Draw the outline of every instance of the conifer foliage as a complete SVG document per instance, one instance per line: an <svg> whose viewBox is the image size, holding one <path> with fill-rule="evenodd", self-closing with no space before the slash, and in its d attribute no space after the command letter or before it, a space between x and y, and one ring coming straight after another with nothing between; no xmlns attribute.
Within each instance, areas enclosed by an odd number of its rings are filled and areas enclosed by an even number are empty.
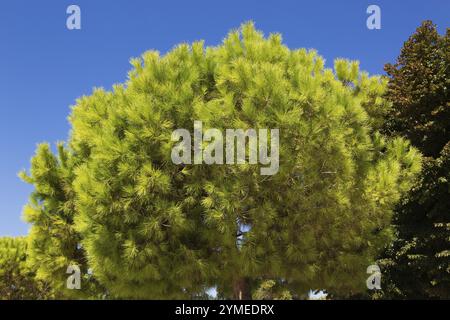
<svg viewBox="0 0 450 320"><path fill-rule="evenodd" d="M102 292L93 280L85 279L82 290L68 290L66 284L67 270L70 265L77 265L87 276L87 260L83 249L80 243L81 239L79 234L75 231L73 222L75 214L75 196L72 185L77 158L64 149L63 143L58 143L56 156L52 153L48 144L44 143L39 145L31 162L30 176L23 172L19 173L23 180L33 185L34 189L29 202L24 209L24 219L33 225L27 238L29 254L27 260L28 264L36 267L36 278L51 284L54 290L58 293L58 297L83 298L94 297Z"/></svg>
<svg viewBox="0 0 450 320"><path fill-rule="evenodd" d="M165 55L150 51L131 61L134 67L125 83L115 85L112 91L97 89L90 95L79 99L70 116L72 131L65 149L61 144L58 158L53 156L46 145L40 146L32 162L32 171L26 180L36 187L26 217L33 225L30 237L32 255L47 262L40 266L42 274L55 273L74 261L92 268L95 279L115 298L192 298L203 294L208 287L217 286L220 296L231 298L249 297L251 289L263 279L281 279L294 292L307 292L311 287L343 292L365 290L366 270L381 249L392 238L390 223L393 206L411 186L421 166L420 154L403 138L387 138L379 132L381 118L389 111L389 104L382 97L386 89L386 80L360 72L357 62L337 59L333 70L324 67L324 61L315 51L291 50L283 45L279 33L266 38L249 23L229 34L218 47L205 47L203 43L181 44ZM275 128L280 130L280 167L277 175L260 176L259 165L250 164L230 165L177 165L171 162L172 131L183 127L192 132L194 120L201 120L204 128L228 129ZM82 245L81 253L75 250L78 243Z"/></svg>
<svg viewBox="0 0 450 320"><path fill-rule="evenodd" d="M0 300L35 299L47 299L53 297L53 293L48 283L35 279L35 271L27 262L27 245L26 238L22 237L15 238L7 237L2 237L0 240Z"/></svg>

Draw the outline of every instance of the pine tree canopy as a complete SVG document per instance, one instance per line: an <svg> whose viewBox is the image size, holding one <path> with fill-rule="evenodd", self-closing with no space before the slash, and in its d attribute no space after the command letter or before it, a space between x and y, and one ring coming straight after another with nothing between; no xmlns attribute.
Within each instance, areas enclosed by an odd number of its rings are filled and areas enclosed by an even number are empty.
<svg viewBox="0 0 450 320"><path fill-rule="evenodd" d="M402 137L390 138L379 132L384 118L391 106L383 97L386 92L386 79L359 71L358 62L336 59L333 69L325 68L323 59L313 50L291 50L283 44L279 33L265 38L250 22L229 33L220 46L206 48L202 42L179 45L165 55L150 51L131 61L132 68L125 83L115 85L111 91L96 88L91 95L79 98L70 115L71 133L67 144L59 144L59 153L55 157L47 144L39 145L28 175L23 172L23 178L35 187L24 217L32 224L30 238L30 256L37 263L40 276L62 282L67 266L75 262L84 269L92 268L97 290L104 287L113 298L191 298L202 294L209 287L216 286L223 297L233 296L233 285L247 279L250 286L259 279L281 279L297 292L306 292L311 288L323 288L337 292L360 292L366 289L367 268L393 236L390 224L394 206L411 187L421 167L421 154ZM171 137L173 131L182 127L193 133L194 121L202 121L204 129L279 129L279 172L270 176L260 175L260 164L211 165L173 164L170 152L175 144Z"/></svg>

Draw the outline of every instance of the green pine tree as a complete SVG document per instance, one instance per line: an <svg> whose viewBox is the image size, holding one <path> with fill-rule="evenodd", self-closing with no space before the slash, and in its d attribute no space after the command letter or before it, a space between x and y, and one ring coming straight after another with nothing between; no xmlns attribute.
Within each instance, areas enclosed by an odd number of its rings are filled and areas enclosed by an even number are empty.
<svg viewBox="0 0 450 320"><path fill-rule="evenodd" d="M90 95L79 99L70 116L72 128L67 150L60 151L59 159L53 156L45 145L40 147L34 159L29 182L35 185L33 209L27 216L33 227L31 237L33 254L57 261L57 265L48 264L43 272L51 274L76 261L93 269L95 278L113 297L132 298L192 298L201 296L208 287L217 286L220 297L250 298L252 290L260 286L260 279L283 279L283 284L294 292L306 292L311 288L324 288L340 293L365 291L366 269L393 235L390 224L393 206L411 186L421 166L421 155L403 138L387 138L378 131L390 106L383 98L386 88L386 80L360 72L358 63L337 58L334 70L324 68L324 61L315 51L291 50L283 45L279 33L266 38L249 23L228 35L220 46L205 48L202 42L182 44L163 56L151 50L132 62L133 68L126 83L115 85L112 91L97 89ZM173 129L185 128L192 132L195 119L203 122L203 128L240 129L278 128L280 132L280 168L278 174L267 176L260 175L260 165L174 165L171 159ZM74 248L81 242L84 252L78 256Z"/></svg>
<svg viewBox="0 0 450 320"><path fill-rule="evenodd" d="M103 292L94 279L89 279L87 259L84 250L81 245L81 236L74 230L75 196L72 185L75 174L74 169L78 160L64 149L63 143L59 143L57 156L53 155L48 144L43 143L38 146L36 153L31 162L31 168L29 176L24 172L20 173L21 178L34 186L34 190L27 205L24 209L24 219L32 225L28 239L28 263L37 270L36 278L50 284L59 298L75 298L79 297L86 298L100 297ZM70 275L66 271L70 265L79 266L85 277L81 290L71 290L67 288L67 279Z"/></svg>

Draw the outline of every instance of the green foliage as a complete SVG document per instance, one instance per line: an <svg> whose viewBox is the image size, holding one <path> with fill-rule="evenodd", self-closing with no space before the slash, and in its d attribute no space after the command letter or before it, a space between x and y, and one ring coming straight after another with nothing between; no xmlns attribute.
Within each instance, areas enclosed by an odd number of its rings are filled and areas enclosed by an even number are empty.
<svg viewBox="0 0 450 320"><path fill-rule="evenodd" d="M397 62L394 66L387 64L386 69L390 77L387 96L393 103L393 110L388 123L388 130L395 135L403 135L411 139L413 144L428 156L424 161L424 168L421 178L408 195L402 199L394 217L398 238L383 257L384 274L388 284L385 293L387 297L404 298L450 298L450 141L450 28L444 36L437 34L436 27L429 21L425 21L405 43Z"/></svg>
<svg viewBox="0 0 450 320"><path fill-rule="evenodd" d="M3 237L0 240L0 300L44 299L48 299L54 297L48 285L44 282L35 279L35 271L27 265L26 242L26 238L20 237L17 238Z"/></svg>
<svg viewBox="0 0 450 320"><path fill-rule="evenodd" d="M66 286L67 276L66 272L69 265L79 265L82 271L87 276L87 262L83 249L79 248L80 236L74 229L73 220L75 212L74 194L72 186L74 175L75 158L65 150L63 144L58 143L58 156L53 155L48 144L40 144L31 162L30 176L23 172L19 173L22 179L34 186L34 190L27 205L24 210L24 219L32 225L28 239L29 245L29 252L28 263L36 268L36 277L51 284L53 288L60 298L65 297L75 298L80 297L86 298L99 294L95 284L91 281L84 281L82 290L69 290Z"/></svg>
<svg viewBox="0 0 450 320"><path fill-rule="evenodd" d="M393 102L394 106L390 115L387 127L388 131L394 134L399 133L405 136L426 156L437 158L443 148L449 140L450 132L450 29L442 36L437 32L436 27L431 21L425 21L405 43L395 65L386 64L385 69L390 78L387 93L388 99Z"/></svg>
<svg viewBox="0 0 450 320"><path fill-rule="evenodd" d="M273 280L266 280L261 282L261 283L257 290L253 293L252 298L256 300L292 300L292 295L289 290L284 287L282 283L278 283Z"/></svg>
<svg viewBox="0 0 450 320"><path fill-rule="evenodd" d="M394 222L397 226L399 237L390 249L389 255L393 260L387 259L383 261L386 266L385 272L389 280L395 285L387 292L394 297L415 298L450 298L450 221L449 217L450 209L450 142L442 151L440 158L435 159L429 158L425 161L423 173L421 180L399 206L395 216Z"/></svg>
<svg viewBox="0 0 450 320"><path fill-rule="evenodd" d="M391 106L381 97L385 92L385 79L360 73L357 62L336 59L335 70L325 69L323 59L313 51L291 50L282 44L280 35L273 34L266 38L249 23L230 33L221 46L205 48L202 42L179 45L163 57L153 50L131 61L134 67L126 84L116 85L111 92L99 89L77 101L70 117L72 129L67 151L60 147L59 158L52 156L47 145L40 146L32 162L30 182L36 186L30 208L26 213L27 220L34 225L31 237L33 256L46 259L41 274L56 274L73 261L93 268L95 277L114 296L125 298L189 298L201 295L206 288L217 285L222 297L231 297L234 284L242 279L283 279L294 292L305 292L312 287L325 288L337 292L360 291L365 289L366 270L381 249L392 237L390 223L393 206L411 186L421 166L420 154L402 138L388 139L378 132L381 120ZM194 120L202 120L204 128L255 128L280 128L280 171L274 176L260 176L259 165L176 165L171 162L172 131L181 127L193 131ZM80 241L85 251L79 255L75 249Z"/></svg>

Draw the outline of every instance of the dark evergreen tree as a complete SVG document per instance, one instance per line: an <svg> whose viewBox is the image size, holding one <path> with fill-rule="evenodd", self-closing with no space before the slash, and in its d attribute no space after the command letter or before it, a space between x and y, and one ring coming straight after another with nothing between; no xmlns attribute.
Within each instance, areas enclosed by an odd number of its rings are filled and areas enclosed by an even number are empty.
<svg viewBox="0 0 450 320"><path fill-rule="evenodd" d="M441 37L431 21L425 21L405 43L395 65L387 64L385 68L390 78L388 86L387 97L394 105L387 124L387 130L390 134L406 136L425 156L423 173L417 184L401 202L394 217L397 233L397 239L384 257L385 292L387 297L410 298L450 298L450 82L450 29Z"/></svg>
<svg viewBox="0 0 450 320"><path fill-rule="evenodd" d="M449 91L450 81L450 29L442 36L437 32L436 27L431 21L425 21L405 43L395 64L386 64L385 70L390 78L387 95L388 99L394 103L386 126L387 130L393 134L401 134L407 137L425 156L435 158L439 157L442 150L449 140L450 132L450 95Z"/></svg>

